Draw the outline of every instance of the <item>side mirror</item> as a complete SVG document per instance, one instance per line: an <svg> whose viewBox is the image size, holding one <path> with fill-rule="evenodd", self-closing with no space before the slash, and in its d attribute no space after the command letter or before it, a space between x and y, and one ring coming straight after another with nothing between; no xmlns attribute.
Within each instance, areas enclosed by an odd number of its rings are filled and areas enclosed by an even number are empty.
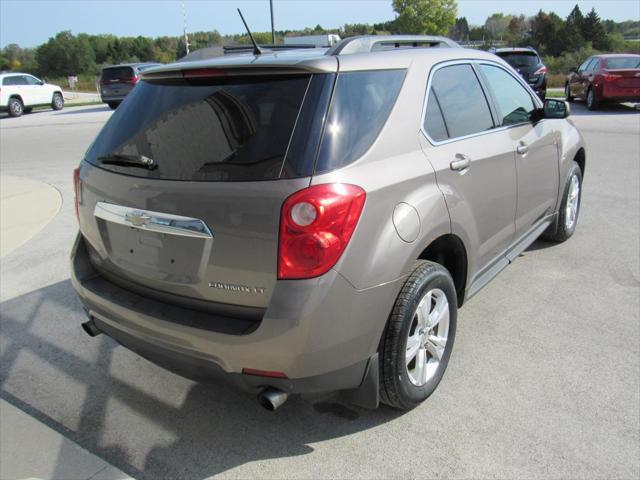
<svg viewBox="0 0 640 480"><path fill-rule="evenodd" d="M542 117L552 119L562 119L566 118L570 116L570 106L568 102L564 100L556 99L545 99L543 109L543 113Z"/></svg>
<svg viewBox="0 0 640 480"><path fill-rule="evenodd" d="M39 85L41 85L41 86L45 84L45 82L41 80L39 81Z"/></svg>

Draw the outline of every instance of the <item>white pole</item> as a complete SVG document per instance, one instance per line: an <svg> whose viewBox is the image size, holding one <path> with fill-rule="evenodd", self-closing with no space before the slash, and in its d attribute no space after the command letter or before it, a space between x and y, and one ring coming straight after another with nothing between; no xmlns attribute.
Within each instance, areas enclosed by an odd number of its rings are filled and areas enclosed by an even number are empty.
<svg viewBox="0 0 640 480"><path fill-rule="evenodd" d="M190 52L190 46L188 38L187 29L187 22L186 7L185 0L182 0L183 18L183 25L184 39L186 51L187 56Z"/></svg>

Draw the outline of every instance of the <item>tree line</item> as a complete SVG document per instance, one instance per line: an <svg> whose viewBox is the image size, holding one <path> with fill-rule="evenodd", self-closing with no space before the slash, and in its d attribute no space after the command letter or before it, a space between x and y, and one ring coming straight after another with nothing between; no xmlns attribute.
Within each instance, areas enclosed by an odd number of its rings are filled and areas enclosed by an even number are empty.
<svg viewBox="0 0 640 480"><path fill-rule="evenodd" d="M498 43L513 46L533 46L543 55L551 57L572 56L575 52L594 51L639 51L640 42L626 42L625 36L640 36L640 21L615 22L610 20L602 20L594 9L584 15L577 4L565 20L553 12L549 13L540 10L534 17L529 17L494 13L487 18L483 25L469 25L465 17L457 17L457 0L393 0L392 4L397 15L395 19L377 24L348 24L336 29L326 29L319 25L306 29L276 31L277 41L282 42L285 36L300 35L338 34L343 38L356 35L415 34L447 35L458 41L473 41L485 47ZM23 48L16 44L10 44L0 50L0 70L26 71L45 77L64 77L75 74L96 75L103 66L125 62L152 61L169 63L187 54L183 36L143 37L119 37L111 34L91 35L84 33L76 35L69 31L62 31L37 48ZM223 35L215 31L189 33L190 50L211 46L250 43L247 34ZM255 32L254 36L259 43L267 44L271 42L271 32Z"/></svg>

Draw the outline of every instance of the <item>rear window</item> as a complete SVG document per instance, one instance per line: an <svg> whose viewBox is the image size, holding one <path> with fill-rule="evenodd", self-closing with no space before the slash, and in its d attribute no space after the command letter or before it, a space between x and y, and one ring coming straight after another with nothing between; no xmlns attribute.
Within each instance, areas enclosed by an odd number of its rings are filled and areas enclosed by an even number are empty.
<svg viewBox="0 0 640 480"><path fill-rule="evenodd" d="M26 77L22 76L11 76L9 77L5 77L3 80L3 85L9 86L28 85L28 83Z"/></svg>
<svg viewBox="0 0 640 480"><path fill-rule="evenodd" d="M105 81L124 79L130 78L134 76L133 67L115 67L113 68L109 68L103 69L101 79Z"/></svg>
<svg viewBox="0 0 640 480"><path fill-rule="evenodd" d="M606 59L606 68L611 69L635 69L640 68L640 57L618 57L614 58L610 58Z"/></svg>
<svg viewBox="0 0 640 480"><path fill-rule="evenodd" d="M533 52L499 52L496 54L508 63L515 68L532 67L536 67L540 62L539 58L537 54Z"/></svg>
<svg viewBox="0 0 640 480"><path fill-rule="evenodd" d="M229 77L214 84L207 82L190 83L183 81L166 84L140 82L123 103L114 113L86 154L86 161L103 168L130 175L171 180L202 181L248 181L280 178L289 143L310 81L311 75L279 76L268 77ZM153 160L153 169L143 164L149 159Z"/></svg>

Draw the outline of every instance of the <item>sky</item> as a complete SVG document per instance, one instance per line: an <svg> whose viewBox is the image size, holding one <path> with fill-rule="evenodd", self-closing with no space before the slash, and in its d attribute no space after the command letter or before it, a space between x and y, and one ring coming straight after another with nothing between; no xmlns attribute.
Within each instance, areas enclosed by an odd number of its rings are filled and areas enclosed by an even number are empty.
<svg viewBox="0 0 640 480"><path fill-rule="evenodd" d="M59 31L70 30L74 33L110 33L122 36L147 36L180 35L183 29L182 0L0 0L0 47L14 42L24 47L34 47L45 42ZM393 19L395 15L391 6L391 0L274 0L275 30L296 29L320 25L326 28L334 28L349 23L375 23ZM640 20L640 0L458 0L458 16L465 16L470 24L483 24L486 17L495 12L534 15L538 10L553 11L565 18L575 4L579 4L584 13L594 7L603 19L622 20ZM217 30L223 34L240 33L244 30L235 8L240 7L252 31L270 31L269 0L184 0L189 31Z"/></svg>

